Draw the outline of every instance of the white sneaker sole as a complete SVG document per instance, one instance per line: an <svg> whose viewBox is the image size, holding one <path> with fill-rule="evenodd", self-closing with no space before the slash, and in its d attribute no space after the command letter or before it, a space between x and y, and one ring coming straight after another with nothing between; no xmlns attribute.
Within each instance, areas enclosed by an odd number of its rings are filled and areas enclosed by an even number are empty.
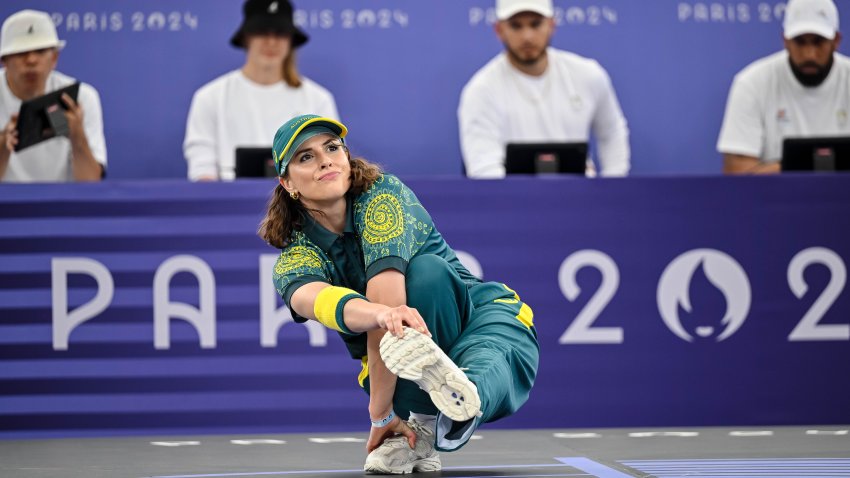
<svg viewBox="0 0 850 478"><path fill-rule="evenodd" d="M441 470L441 461L438 455L431 457L422 459L410 464L405 465L401 467L393 468L388 467L381 463L370 463L367 457L367 461L364 467L364 472L374 474L408 474L414 472L432 472Z"/></svg>
<svg viewBox="0 0 850 478"><path fill-rule="evenodd" d="M457 366L436 344L432 339L411 328L404 327L404 338L398 338L388 333L382 338L380 345L380 354L387 368L400 378L413 381L422 389L428 393L435 406L445 415L455 421L466 421L480 414L480 399L476 387Z"/></svg>

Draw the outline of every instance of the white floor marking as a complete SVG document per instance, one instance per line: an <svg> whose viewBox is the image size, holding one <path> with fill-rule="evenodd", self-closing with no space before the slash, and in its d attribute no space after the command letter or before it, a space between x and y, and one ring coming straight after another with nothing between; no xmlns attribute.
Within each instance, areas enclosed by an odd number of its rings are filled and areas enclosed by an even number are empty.
<svg viewBox="0 0 850 478"><path fill-rule="evenodd" d="M283 440L269 439L236 439L234 440L230 440L230 443L236 445L282 445L287 443Z"/></svg>
<svg viewBox="0 0 850 478"><path fill-rule="evenodd" d="M361 438L347 437L339 437L325 438L317 437L315 438L309 438L310 442L319 444L342 443L362 443L367 440Z"/></svg>
<svg viewBox="0 0 850 478"><path fill-rule="evenodd" d="M662 437L695 437L699 436L699 432L685 431L686 432L676 431L661 431L657 432L637 432L629 433L628 436L634 438Z"/></svg>
<svg viewBox="0 0 850 478"><path fill-rule="evenodd" d="M556 438L578 439L589 438L599 438L603 436L599 433L587 432L584 433L555 433L552 435Z"/></svg>
<svg viewBox="0 0 850 478"><path fill-rule="evenodd" d="M191 446L198 446L202 443L199 441L155 441L150 443L151 445L158 446L170 447Z"/></svg>
<svg viewBox="0 0 850 478"><path fill-rule="evenodd" d="M774 432L770 430L754 430L756 431L750 430L752 431L730 431L728 436L741 437L752 437L769 436L773 436Z"/></svg>

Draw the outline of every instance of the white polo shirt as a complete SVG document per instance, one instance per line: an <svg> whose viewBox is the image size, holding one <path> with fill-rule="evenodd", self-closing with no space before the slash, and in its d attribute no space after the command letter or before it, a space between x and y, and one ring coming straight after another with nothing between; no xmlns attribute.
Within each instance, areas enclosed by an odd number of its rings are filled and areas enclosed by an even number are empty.
<svg viewBox="0 0 850 478"><path fill-rule="evenodd" d="M838 53L834 54L834 63L829 75L821 85L811 88L804 87L795 77L791 69L787 51L783 51L755 61L735 76L728 98L724 119L717 145L719 153L744 155L758 158L768 163L781 160L783 139L790 137L850 136L850 58Z"/></svg>
<svg viewBox="0 0 850 478"><path fill-rule="evenodd" d="M474 75L463 89L458 110L460 142L467 175L474 178L499 178L505 176L504 162L506 145L511 142L588 142L592 133L596 137L598 158L603 176L625 176L630 168L629 130L608 74L596 61L550 47L547 51L549 64L545 73L538 77L526 75L512 66L504 52L494 58Z"/></svg>
<svg viewBox="0 0 850 478"><path fill-rule="evenodd" d="M70 140L63 136L58 136L17 152L11 153L6 173L0 180L4 182L69 182L74 180L71 166L72 150ZM81 82L77 100L83 109L84 129L89 146L95 160L105 168L107 159L101 104L98 92L90 85ZM18 114L22 102L10 91L6 77L5 67L0 72L0 123L5 126L12 114ZM74 83L75 79L54 70L48 77L45 90L48 93Z"/></svg>
<svg viewBox="0 0 850 478"><path fill-rule="evenodd" d="M298 115L313 114L338 119L338 113L333 96L329 91L312 81L302 77L302 85L296 89L282 81L271 85L261 85L250 80L238 69L217 78L199 89L194 95L189 112L183 148L188 167L188 178L194 181L203 176L217 177L222 180L233 180L235 176L235 151L237 147L270 147L277 129L286 121Z"/></svg>

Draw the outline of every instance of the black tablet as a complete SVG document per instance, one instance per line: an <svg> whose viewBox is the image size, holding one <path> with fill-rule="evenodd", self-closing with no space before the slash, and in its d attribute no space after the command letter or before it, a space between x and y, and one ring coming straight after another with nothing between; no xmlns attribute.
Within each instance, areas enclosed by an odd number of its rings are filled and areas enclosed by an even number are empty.
<svg viewBox="0 0 850 478"><path fill-rule="evenodd" d="M260 177L277 177L276 173L272 148L270 147L240 147L235 149L235 175L237 178Z"/></svg>
<svg viewBox="0 0 850 478"><path fill-rule="evenodd" d="M850 137L808 137L806 138L788 138L783 141L783 151L781 161L781 170L786 171L850 171Z"/></svg>
<svg viewBox="0 0 850 478"><path fill-rule="evenodd" d="M78 82L33 99L22 102L19 112L17 121L18 143L14 150L19 151L57 136L68 136L69 132L67 120L64 115L67 107L60 97L66 93L73 99L77 100L80 83Z"/></svg>
<svg viewBox="0 0 850 478"><path fill-rule="evenodd" d="M505 162L506 174L576 174L585 175L587 166L588 143L508 143L506 149L506 158Z"/></svg>

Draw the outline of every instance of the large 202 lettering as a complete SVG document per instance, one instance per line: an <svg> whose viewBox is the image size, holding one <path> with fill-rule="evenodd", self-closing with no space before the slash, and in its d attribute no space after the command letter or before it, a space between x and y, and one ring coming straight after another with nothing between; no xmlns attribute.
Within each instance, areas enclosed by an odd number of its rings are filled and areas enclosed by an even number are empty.
<svg viewBox="0 0 850 478"><path fill-rule="evenodd" d="M595 250L580 250L568 256L559 268L558 280L561 291L569 301L574 302L583 293L576 280L578 270L588 267L596 268L602 276L601 284L558 340L562 344L618 344L624 341L623 327L594 327L593 324L616 294L619 287L620 273L615 261L603 252ZM790 262L787 271L787 279L789 287L796 298L801 299L808 291L809 287L804 278L804 271L814 265L823 265L829 270L830 278L827 285L788 336L788 341L839 341L850 340L850 324L820 324L822 320L846 286L846 267L841 257L832 250L820 247L812 247L797 253Z"/></svg>

